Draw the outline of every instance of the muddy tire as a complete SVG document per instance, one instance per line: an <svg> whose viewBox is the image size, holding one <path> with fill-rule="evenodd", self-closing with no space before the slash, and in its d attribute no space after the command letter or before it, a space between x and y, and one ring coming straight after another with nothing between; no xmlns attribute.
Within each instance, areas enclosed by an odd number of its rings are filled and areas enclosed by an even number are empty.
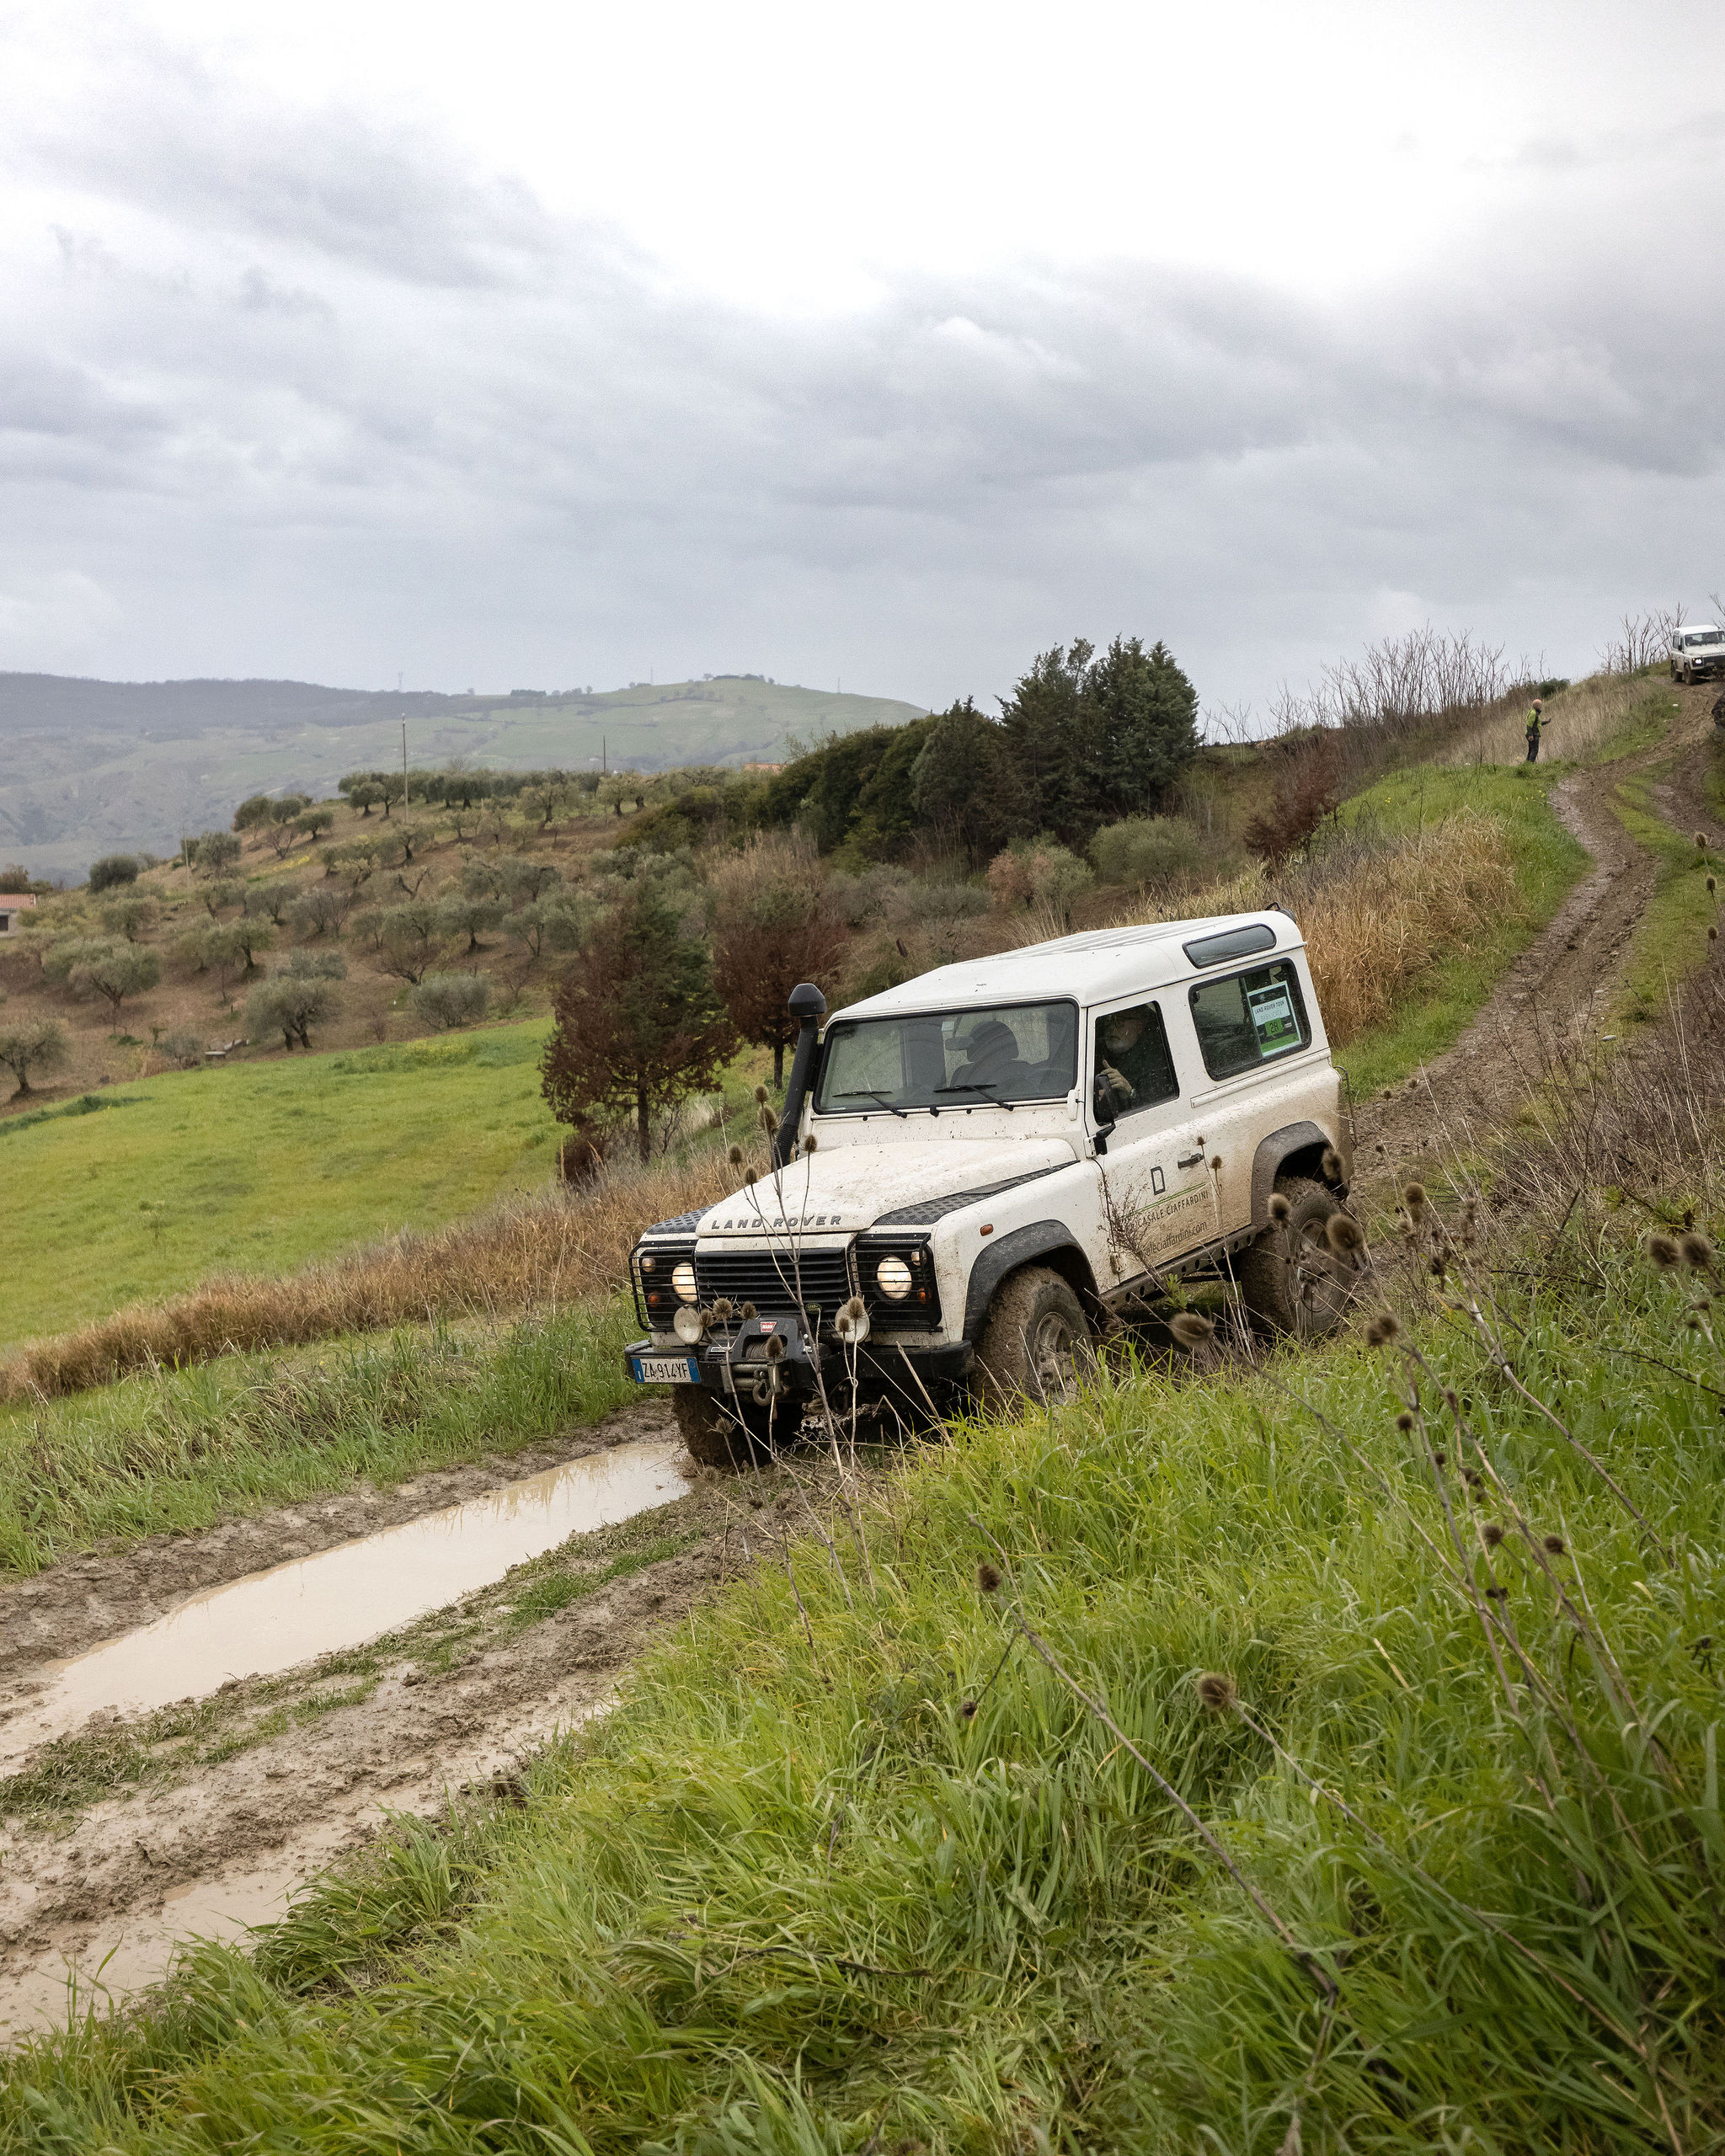
<svg viewBox="0 0 1725 2156"><path fill-rule="evenodd" d="M1027 1401L1039 1404L1071 1398L1095 1362L1094 1344L1084 1308L1065 1279L1049 1267L1032 1266L1014 1273L997 1289L976 1343L975 1385L984 1406L996 1413L1011 1412Z"/></svg>
<svg viewBox="0 0 1725 2156"><path fill-rule="evenodd" d="M671 1401L680 1435L693 1459L700 1465L729 1470L740 1470L771 1454L775 1437L782 1444L788 1441L800 1424L800 1414L782 1407L776 1419L752 1403L733 1405L728 1396L704 1385L678 1385Z"/></svg>
<svg viewBox="0 0 1725 2156"><path fill-rule="evenodd" d="M1332 1332L1341 1321L1349 1302L1353 1278L1345 1261L1338 1261L1330 1251L1326 1232L1328 1219L1343 1209L1340 1201L1323 1182L1303 1175L1279 1175L1274 1188L1289 1201L1291 1217L1284 1224L1272 1223L1245 1251L1238 1267L1242 1294L1249 1311L1267 1329L1297 1340L1315 1340Z"/></svg>

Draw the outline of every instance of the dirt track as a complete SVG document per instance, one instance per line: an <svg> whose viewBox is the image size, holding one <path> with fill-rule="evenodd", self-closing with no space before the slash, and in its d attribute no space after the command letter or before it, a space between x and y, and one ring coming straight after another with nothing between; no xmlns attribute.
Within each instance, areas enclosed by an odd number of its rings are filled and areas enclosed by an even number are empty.
<svg viewBox="0 0 1725 2156"><path fill-rule="evenodd" d="M1436 1140L1487 1137L1514 1113L1532 1064L1532 1023L1579 1045L1605 1032L1621 982L1626 951L1655 886L1653 860L1631 835L1612 806L1616 787L1626 779L1669 766L1651 789L1659 812L1686 836L1705 830L1712 843L1725 850L1725 835L1705 803L1701 782L1715 730L1710 718L1713 687L1673 687L1669 695L1679 707L1666 739L1650 748L1562 780L1552 796L1558 817L1592 856L1594 865L1569 894L1550 925L1517 959L1456 1045L1390 1094L1357 1107L1356 1123L1359 1178L1370 1187L1381 1177L1432 1166Z"/></svg>
<svg viewBox="0 0 1725 2156"><path fill-rule="evenodd" d="M692 1470L695 1493L653 1515L653 1534L676 1538L680 1550L524 1626L514 1624L507 1582L423 1624L401 1650L382 1657L369 1697L331 1707L328 1678L314 1668L286 1681L224 1688L201 1753L48 1826L13 1820L0 1828L0 2039L64 2015L63 1974L69 1960L90 1971L112 1951L105 1980L117 1996L162 1973L179 1937L229 1934L278 1913L286 1897L344 1849L366 1838L387 1810L433 1811L451 1792L502 1776L552 1732L604 1709L621 1671L743 1552L739 1525L754 1540L798 1524L803 1505L788 1479L772 1476L747 1489ZM1595 863L1454 1049L1391 1097L1359 1107L1360 1177L1369 1186L1423 1165L1439 1135L1484 1134L1514 1110L1532 1014L1578 1037L1599 1030L1616 995L1627 944L1653 887L1653 865L1612 811L1613 789L1623 777L1668 764L1653 791L1674 828L1725 840L1704 804L1700 780L1711 737L1711 690L1672 691L1680 705L1671 735L1655 748L1561 782L1556 806ZM195 1537L163 1537L121 1555L96 1556L0 1591L0 1713L31 1695L43 1664L147 1621L189 1593L410 1518L622 1438L664 1433L668 1411L655 1401L559 1447L419 1478L398 1490L313 1502ZM606 1530L572 1566L598 1572L626 1530ZM207 1764L226 1732L233 1754Z"/></svg>

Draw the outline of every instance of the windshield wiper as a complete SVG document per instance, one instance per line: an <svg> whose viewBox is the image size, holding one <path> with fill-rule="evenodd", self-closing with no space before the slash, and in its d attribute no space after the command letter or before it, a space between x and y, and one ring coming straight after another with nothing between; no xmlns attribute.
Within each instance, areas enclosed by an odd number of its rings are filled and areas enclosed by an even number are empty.
<svg viewBox="0 0 1725 2156"><path fill-rule="evenodd" d="M994 1097L993 1104L1004 1107L1009 1112L1014 1112L1015 1105L1012 1102L999 1095L998 1087L991 1082L980 1081L954 1085L948 1085L935 1089L937 1093L975 1092L987 1093Z"/></svg>
<svg viewBox="0 0 1725 2156"><path fill-rule="evenodd" d="M867 1097L874 1101L900 1119L908 1119L905 1111L898 1107L882 1092L868 1089L854 1089L834 1095L835 1099Z"/></svg>

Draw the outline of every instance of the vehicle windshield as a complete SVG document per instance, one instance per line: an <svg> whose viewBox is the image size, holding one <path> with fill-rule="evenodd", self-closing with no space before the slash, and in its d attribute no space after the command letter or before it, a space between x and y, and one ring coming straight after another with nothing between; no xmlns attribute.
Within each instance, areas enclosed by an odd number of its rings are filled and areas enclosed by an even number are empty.
<svg viewBox="0 0 1725 2156"><path fill-rule="evenodd" d="M1077 1011L1074 1003L1061 1001L840 1022L827 1033L815 1109L823 1113L905 1113L911 1110L975 1107L1065 1097L1076 1083Z"/></svg>
<svg viewBox="0 0 1725 2156"><path fill-rule="evenodd" d="M1717 644L1725 640L1725 632L1717 627L1712 627L1686 634L1685 640L1686 647L1710 646Z"/></svg>

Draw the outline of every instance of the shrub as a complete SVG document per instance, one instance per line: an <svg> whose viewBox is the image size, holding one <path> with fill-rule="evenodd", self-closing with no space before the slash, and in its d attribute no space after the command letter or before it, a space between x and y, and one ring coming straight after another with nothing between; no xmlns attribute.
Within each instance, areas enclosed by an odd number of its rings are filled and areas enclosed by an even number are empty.
<svg viewBox="0 0 1725 2156"><path fill-rule="evenodd" d="M89 873L88 887L91 893L96 894L115 887L136 882L139 873L139 865L135 857L129 855L115 855L100 858L93 864Z"/></svg>
<svg viewBox="0 0 1725 2156"><path fill-rule="evenodd" d="M757 838L746 851L715 867L709 883L714 985L742 1038L773 1050L775 1085L782 1084L783 1052L795 1039L797 1028L786 1007L790 991L803 981L832 989L849 933L825 883L812 845L775 834Z"/></svg>
<svg viewBox="0 0 1725 2156"><path fill-rule="evenodd" d="M1153 816L1127 819L1099 830L1091 842L1090 855L1097 876L1103 883L1141 885L1202 872L1209 864L1210 849L1203 834L1183 817Z"/></svg>
<svg viewBox="0 0 1725 2156"><path fill-rule="evenodd" d="M190 851L194 864L206 874L216 875L239 859L242 851L242 840L236 834L227 831L210 831L202 835L190 844Z"/></svg>
<svg viewBox="0 0 1725 2156"><path fill-rule="evenodd" d="M986 878L996 905L1003 908L1034 905L1048 915L1049 925L1058 930L1070 925L1071 906L1077 895L1093 881L1089 868L1065 846L1049 840L1017 843L991 862Z"/></svg>
<svg viewBox="0 0 1725 2156"><path fill-rule="evenodd" d="M417 1017L443 1031L478 1022L486 1014L490 997L490 982L483 974L430 974L412 990L410 1001Z"/></svg>
<svg viewBox="0 0 1725 2156"><path fill-rule="evenodd" d="M201 1035L191 1029L175 1029L161 1035L155 1043L158 1051L164 1059L183 1069L201 1068L204 1063L205 1044Z"/></svg>
<svg viewBox="0 0 1725 2156"><path fill-rule="evenodd" d="M67 1047L64 1029L52 1018L36 1018L8 1023L0 1018L0 1064L11 1070L16 1081L16 1097L32 1092L29 1072L57 1068L67 1059Z"/></svg>

